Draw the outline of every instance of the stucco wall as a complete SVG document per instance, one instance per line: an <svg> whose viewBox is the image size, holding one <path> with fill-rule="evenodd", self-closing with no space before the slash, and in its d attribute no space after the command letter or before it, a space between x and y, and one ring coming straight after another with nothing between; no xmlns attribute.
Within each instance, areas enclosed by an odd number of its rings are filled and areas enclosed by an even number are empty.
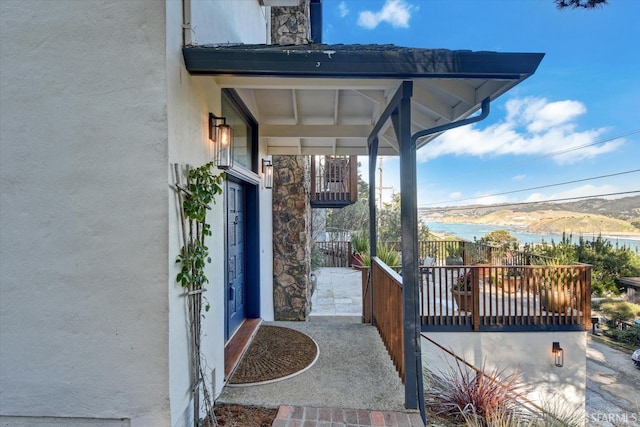
<svg viewBox="0 0 640 427"><path fill-rule="evenodd" d="M189 352L186 306L182 288L174 281L179 269L174 260L182 245L177 200L174 192L169 186L175 183L171 164L199 166L211 160L212 154L208 136L208 113L221 114L221 90L214 77L191 77L185 68L181 48L182 11L180 2L167 1L167 64L169 159L167 191L169 195L169 237L168 278L170 343L169 348L171 419L171 426L187 426L192 420L192 404L190 391ZM213 233L206 242L213 261L205 270L209 281L205 296L212 307L206 314L202 324L203 334L201 346L206 366L209 390L216 396L220 393L224 384L224 317L225 313L224 284L225 248L224 244L225 208L224 194L217 197L206 217ZM192 4L193 37L203 44L225 43L229 41L248 43L266 43L264 12L256 0L227 2L222 8L219 1L194 0ZM260 191L261 277L271 278L271 190ZM261 301L263 319L273 320L271 280L264 280L260 285L269 287L260 293L270 298ZM262 146L259 151L261 158L266 153Z"/></svg>
<svg viewBox="0 0 640 427"><path fill-rule="evenodd" d="M167 258L167 158L165 4L154 0L93 0L75 1L3 0L0 4L0 91L1 142L0 165L1 252L0 273L0 414L102 418L130 418L132 426L169 425Z"/></svg>
<svg viewBox="0 0 640 427"><path fill-rule="evenodd" d="M527 397L544 408L554 403L570 412L575 410L585 413L586 380L586 332L484 333L457 333L428 333L428 337L480 369L484 363L489 373L497 366L509 373L518 369L522 383L527 385ZM455 360L450 356L430 342L423 338L421 342L423 358L423 366L435 373L449 371L451 366L455 367ZM559 342L564 351L564 367L555 367L551 350L553 341Z"/></svg>
<svg viewBox="0 0 640 427"><path fill-rule="evenodd" d="M207 126L208 112L220 113L220 89L212 77L191 78L182 65L182 6L180 1L61 0L49 3L36 0L3 0L0 4L0 108L0 177L0 236L0 420L9 422L65 419L68 425L109 424L140 426L190 425L191 415L186 308L181 288L175 283L175 258L181 246L172 163L200 165L211 159ZM228 2L193 0L195 30L203 43L266 43L269 18L256 0ZM203 350L215 395L222 389L224 368L223 239L220 231L208 241L214 260L206 272L211 281L207 297L212 306L203 323ZM272 321L271 190L261 191L261 264L263 283L262 317ZM224 204L221 197L208 216L213 228L223 230ZM261 145L260 157L267 155Z"/></svg>

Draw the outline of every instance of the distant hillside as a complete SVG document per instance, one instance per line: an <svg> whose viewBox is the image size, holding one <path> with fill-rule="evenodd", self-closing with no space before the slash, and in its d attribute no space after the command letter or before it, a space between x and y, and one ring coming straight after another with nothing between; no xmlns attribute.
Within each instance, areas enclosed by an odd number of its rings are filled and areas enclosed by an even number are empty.
<svg viewBox="0 0 640 427"><path fill-rule="evenodd" d="M535 233L561 233L565 231L575 233L595 233L627 235L640 235L640 196L610 200L600 199L591 199L574 202L534 204L528 205L501 205L487 206L481 205L469 206L462 209L458 207L432 208L419 208L419 219L445 222L472 223L502 225L520 229Z"/></svg>

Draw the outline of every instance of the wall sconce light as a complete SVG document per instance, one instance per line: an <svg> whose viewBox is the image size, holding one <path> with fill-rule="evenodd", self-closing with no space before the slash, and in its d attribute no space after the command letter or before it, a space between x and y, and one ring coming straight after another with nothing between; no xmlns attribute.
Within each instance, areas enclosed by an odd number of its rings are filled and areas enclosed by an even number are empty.
<svg viewBox="0 0 640 427"><path fill-rule="evenodd" d="M270 189L273 187L273 165L271 160L263 159L262 162L262 168L264 183L264 187Z"/></svg>
<svg viewBox="0 0 640 427"><path fill-rule="evenodd" d="M226 119L223 117L218 117L211 113L209 113L209 137L213 144L213 161L216 166L221 169L227 169L233 166L233 130L230 125L226 124Z"/></svg>
<svg viewBox="0 0 640 427"><path fill-rule="evenodd" d="M554 362L556 367L562 367L563 365L564 354L563 350L560 346L560 342L553 342L552 345L552 352L554 355Z"/></svg>

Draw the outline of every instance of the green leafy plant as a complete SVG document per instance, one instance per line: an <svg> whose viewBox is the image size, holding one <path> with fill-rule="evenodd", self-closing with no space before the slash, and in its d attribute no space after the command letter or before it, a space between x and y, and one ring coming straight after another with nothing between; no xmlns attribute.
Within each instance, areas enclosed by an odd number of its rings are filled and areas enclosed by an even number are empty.
<svg viewBox="0 0 640 427"><path fill-rule="evenodd" d="M626 301L618 301L614 302L613 301L609 302L603 302L600 307L600 309L607 317L612 319L615 322L624 321L628 321L632 320L636 317L640 317L640 308L637 304L633 304Z"/></svg>
<svg viewBox="0 0 640 427"><path fill-rule="evenodd" d="M451 244L446 247L447 256L456 258L458 257L462 257L463 253L463 248L461 245L457 244L455 245Z"/></svg>
<svg viewBox="0 0 640 427"><path fill-rule="evenodd" d="M640 344L640 326L634 325L623 330L617 329L611 329L607 331L607 335L608 335L616 341L630 346L630 348L637 348Z"/></svg>
<svg viewBox="0 0 640 427"><path fill-rule="evenodd" d="M205 266L211 262L208 248L205 244L205 237L212 235L210 225L205 222L210 203L215 203L215 196L221 194L224 174L215 175L212 171L215 165L211 162L200 167L188 170L186 187L182 187L180 183L180 171L178 165L174 165L175 169L176 185L179 195L181 226L183 245L181 252L176 258L176 262L182 266L175 280L185 289L188 312L188 322L190 337L191 367L191 376L193 404L194 424L198 424L200 413L200 401L204 403L206 410L210 413L213 406L212 399L207 387L206 375L203 368L206 364L201 353L201 338L202 332L201 323L203 303L205 311L210 310L210 305L203 295L205 284L209 282L205 274Z"/></svg>
<svg viewBox="0 0 640 427"><path fill-rule="evenodd" d="M369 237L366 231L362 230L354 233L351 236L351 240L353 252L357 254L363 254L368 253L369 249Z"/></svg>
<svg viewBox="0 0 640 427"><path fill-rule="evenodd" d="M206 222L206 214L210 203L215 203L215 196L221 194L224 174L213 175L212 170L214 166L212 161L198 168L192 169L188 173L186 189L182 189L183 194L182 201L182 209L184 217L183 226L183 233L184 245L181 252L177 257L176 262L182 266L176 277L177 282L190 291L201 291L205 284L209 282L205 274L206 264L211 263L208 248L205 244L205 236L211 236L211 227ZM205 307L205 312L211 308L208 302Z"/></svg>
<svg viewBox="0 0 640 427"><path fill-rule="evenodd" d="M377 257L388 266L393 267L399 266L401 262L400 254L396 251L389 245L381 243L377 245ZM362 254L362 266L371 266L371 259L369 253Z"/></svg>

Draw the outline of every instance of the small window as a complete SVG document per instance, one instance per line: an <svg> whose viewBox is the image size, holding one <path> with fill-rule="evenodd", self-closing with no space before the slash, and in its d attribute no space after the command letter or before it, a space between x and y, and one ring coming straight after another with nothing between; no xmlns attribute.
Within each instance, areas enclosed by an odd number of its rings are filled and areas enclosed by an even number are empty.
<svg viewBox="0 0 640 427"><path fill-rule="evenodd" d="M226 123L232 127L234 132L233 145L234 143L233 160L234 166L240 166L257 173L258 136L257 127L257 123L236 92L232 90L226 89L222 93L222 116L226 118Z"/></svg>

